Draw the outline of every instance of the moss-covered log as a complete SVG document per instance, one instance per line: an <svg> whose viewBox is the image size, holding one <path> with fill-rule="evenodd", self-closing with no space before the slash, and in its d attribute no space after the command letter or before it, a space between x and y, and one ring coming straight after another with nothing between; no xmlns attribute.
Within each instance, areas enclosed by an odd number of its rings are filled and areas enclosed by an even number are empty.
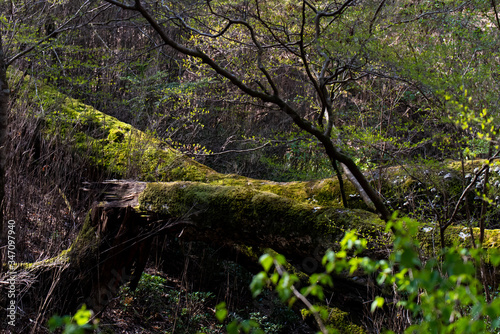
<svg viewBox="0 0 500 334"><path fill-rule="evenodd" d="M24 298L29 298L39 294L51 296L50 311L73 312L82 302L97 311L103 308L117 293L120 286L128 282L133 290L146 263L152 238L163 233L170 233L187 240L207 241L214 245L244 249L251 256L259 256L252 248L272 247L289 256L302 271L312 271L317 269L322 251L328 247L333 247L346 229L357 228L368 236L383 236L380 232L383 226L376 215L359 210L346 210L334 208L323 208L299 202L270 193L240 187L211 185L193 182L145 183L114 181L104 183L103 201L90 211L80 233L71 248L56 258L36 263L17 266L17 272L37 279L37 289L28 291ZM344 293L343 304L349 299L351 304L362 305L360 294L365 288L357 283L346 284L343 280L338 292ZM342 317L342 325L351 326L346 317ZM64 298L64 303L57 305L56 301ZM119 201L117 197L123 197L126 201ZM137 203L135 209L128 205ZM305 267L300 268L302 263L308 263Z"/></svg>
<svg viewBox="0 0 500 334"><path fill-rule="evenodd" d="M269 192L234 186L225 186L188 182L173 182L169 183L149 183L139 197L139 211L150 212L163 217L179 217L194 223L185 233L195 239L217 240L221 243L233 243L260 248L269 247L292 258L301 259L334 246L343 236L346 230L356 229L375 243L385 239L383 222L374 214L363 210L353 210L310 204L298 201Z"/></svg>
<svg viewBox="0 0 500 334"><path fill-rule="evenodd" d="M271 248L285 254L300 271L309 273L319 269L323 251L336 245L346 230L355 229L371 240L372 245L386 244L388 236L383 233L383 223L375 214L360 210L349 210L330 207L322 207L297 201L268 192L249 189L244 187L213 185L195 182L146 183L126 181L110 181L101 185L106 189L99 207L94 208L68 255L71 266L78 266L83 272L86 267L88 278L85 299L92 308L99 309L114 295L121 284L130 281L133 288L146 260L150 238L163 233L174 233L179 238L191 241L204 241L212 245L242 250L250 257L257 258L263 248ZM342 294L341 305L362 314L366 286L339 278L334 287L336 296ZM346 328L356 328L358 333L363 333L362 328L350 322L347 312L337 310L343 317L331 319ZM124 202L116 200L119 196L125 198ZM128 206L137 203L135 208Z"/></svg>
<svg viewBox="0 0 500 334"><path fill-rule="evenodd" d="M92 210L71 248L53 259L18 266L17 271L21 274L37 278L38 290L29 289L33 293L58 297L66 294L65 303L58 309L71 312L82 302L97 310L103 307L108 299L115 295L120 285L130 281L133 288L144 267L151 239L160 233L173 233L180 238L210 242L219 246L239 248L258 256L263 248L271 248L283 254L301 271L310 272L317 270L324 250L334 248L347 230L356 229L361 236L369 239L369 254L376 257L386 256L392 235L385 233L384 223L373 213L359 209L345 209L341 204L338 181L334 179L281 183L218 173L171 148L168 144L62 94L47 85L38 85L38 92L47 113L41 116L43 136L56 137L75 153L88 156L95 168L104 169L117 178L128 178L138 181L111 181L106 183L84 185L101 191L102 197ZM433 192L429 185L439 183L432 179L429 184L420 185L427 169L421 167L410 177L401 169L394 168L371 174L371 180L402 205L407 199L404 190L422 188L424 192ZM456 181L460 171L457 163L449 163L449 172L441 176L443 188L448 186L456 197L462 188ZM422 243L422 249L430 253L437 249L438 232L433 228L425 227L417 237ZM447 231L447 241L469 245L469 229L451 226ZM500 231L488 230L484 247L497 248L500 241ZM364 208L364 204L356 194L353 186L346 182L351 207ZM25 85L29 87L34 82L25 76ZM341 289L347 290L347 284L340 284ZM50 281L51 277L57 277L57 282Z"/></svg>
<svg viewBox="0 0 500 334"><path fill-rule="evenodd" d="M334 179L317 180L304 182L277 182L253 179L233 174L221 174L180 153L165 142L101 112L92 107L59 92L49 85L35 81L28 76L22 77L21 73L12 71L10 75L12 81L23 84L33 97L41 101L45 114L34 116L40 118L43 125L41 129L45 137L57 137L59 141L66 144L73 152L87 157L94 167L104 170L110 175L119 179L131 179L152 182L189 181L242 187L269 192L303 202L322 205L342 206L338 182ZM353 207L363 206L362 201L356 197L354 187L348 185L346 190Z"/></svg>
<svg viewBox="0 0 500 334"><path fill-rule="evenodd" d="M65 281L77 282L79 294L73 294L74 300L68 300L66 305L73 306L84 301L94 309L100 309L115 295L120 285L129 282L134 286L146 262L151 238L162 233L174 233L177 237L187 240L205 241L216 246L243 249L252 256L258 256L262 248L271 248L285 255L298 270L309 273L320 269L319 263L324 250L330 247L334 248L346 230L356 229L360 235L370 240L370 256L385 256L392 236L384 231L384 224L375 214L360 210L348 210L325 206L317 206L297 201L268 192L233 186L225 186L186 181L157 183L148 183L128 181L110 181L101 185L105 188L101 204L93 209L73 246L59 259L67 268L63 275ZM337 278L334 285L335 295L341 295L344 308L348 304L347 310L361 312L363 303L366 299L366 288L358 283ZM422 241L422 249L432 253L436 236L426 227L416 237ZM467 244L469 230L451 226L448 241ZM496 247L499 240L499 231L487 231L488 247ZM57 267L47 267L45 262L24 269L52 271ZM357 325L346 322L345 311L341 322L347 329Z"/></svg>
<svg viewBox="0 0 500 334"><path fill-rule="evenodd" d="M51 86L35 81L29 77L13 71L10 76L13 82L22 82L29 92L41 102L46 113L39 116L42 124L41 130L46 137L56 137L76 153L87 157L94 168L105 170L107 174L117 178L151 182L189 181L219 185L236 186L269 192L298 201L312 204L342 207L340 189L337 178L299 182L275 182L264 180L258 180L232 174L221 174L180 153L165 142L139 130L59 92ZM432 212L431 204L439 206L453 206L475 170L479 170L484 161L477 160L464 162L465 184L461 181L462 167L460 162L452 161L430 163L396 167L382 167L366 173L374 188L378 189L386 199L387 205L393 209L409 213L416 211ZM350 182L344 178L349 207L353 208L368 209ZM500 186L500 167L495 167L491 182ZM498 197L500 202L500 188L496 186L490 191L492 198ZM464 214L456 216L455 221L462 221ZM473 191L467 199L474 200Z"/></svg>

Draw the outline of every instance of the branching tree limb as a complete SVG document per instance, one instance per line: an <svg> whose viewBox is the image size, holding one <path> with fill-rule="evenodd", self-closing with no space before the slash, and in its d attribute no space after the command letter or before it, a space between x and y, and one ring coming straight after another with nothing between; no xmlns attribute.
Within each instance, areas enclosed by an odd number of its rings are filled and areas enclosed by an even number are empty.
<svg viewBox="0 0 500 334"><path fill-rule="evenodd" d="M103 0L123 9L140 13L165 44L185 55L197 58L212 69L219 75L229 80L232 84L251 97L257 98L264 102L276 105L293 120L298 127L316 137L323 145L333 168L338 171L337 162L345 165L357 182L355 186L359 187L373 203L378 212L384 220L388 220L391 215L379 195L371 186L354 161L348 156L340 151L336 145L337 139L332 139L331 134L315 126L309 121L300 115L294 107L282 97L279 89L271 75L262 62L262 48L252 26L247 22L239 20L232 23L243 25L250 33L250 37L257 50L257 67L264 76L272 90L272 94L262 88L255 89L248 85L245 80L229 69L220 64L199 48L191 48L170 38L165 29L140 0L135 0L133 4L111 0ZM331 60L326 54L321 72L316 74L307 66L308 59L304 44L304 31L306 23L306 8L312 6L304 2L302 8L302 19L301 38L299 42L301 57L306 72L320 98L322 108L326 108L328 115L332 115L332 102L326 89L329 70ZM336 10L326 12L315 9L316 35L320 34L319 20L323 17L334 19L338 18L349 6L352 1L348 0ZM348 206L344 195L343 195L344 205ZM197 34L197 30L191 30L192 34ZM184 24L185 29L190 27Z"/></svg>

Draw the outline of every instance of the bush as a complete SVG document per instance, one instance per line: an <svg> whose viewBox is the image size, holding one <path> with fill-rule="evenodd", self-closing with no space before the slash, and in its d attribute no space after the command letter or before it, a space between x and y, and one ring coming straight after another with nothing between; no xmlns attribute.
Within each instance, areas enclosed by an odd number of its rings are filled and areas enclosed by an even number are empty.
<svg viewBox="0 0 500 334"><path fill-rule="evenodd" d="M421 259L419 243L412 238L418 232L418 223L407 218L401 219L394 218L387 226L387 231L395 231L393 250L388 260L376 260L359 256L367 248L367 240L358 238L356 231L347 232L340 244L340 249L336 252L329 250L323 258L324 272L311 275L308 285L299 290L294 287L299 281L299 277L285 269L289 266L283 256L267 253L261 256L260 262L264 270L254 277L251 287L255 297L268 286L273 286L282 300L292 305L298 298L308 307L323 333L338 332L334 324L327 324L328 310L324 305L310 303L307 297L317 297L317 300L324 300L323 289L333 284L332 274L347 273L359 275L362 273L376 275L379 286L395 286L398 298L395 306L408 310L411 317L405 333L486 333L497 332L500 327L500 298L497 298L498 290L484 282L479 275L483 268L486 255L490 265L497 266L500 262L500 253L496 250L489 250L488 254L480 247L469 249L456 246L444 249L437 258ZM379 296L372 301L371 312L383 307L388 301Z"/></svg>

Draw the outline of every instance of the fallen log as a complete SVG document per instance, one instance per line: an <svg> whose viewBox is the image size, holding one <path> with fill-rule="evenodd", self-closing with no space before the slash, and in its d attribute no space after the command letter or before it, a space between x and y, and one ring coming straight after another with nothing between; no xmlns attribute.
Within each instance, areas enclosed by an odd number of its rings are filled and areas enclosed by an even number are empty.
<svg viewBox="0 0 500 334"><path fill-rule="evenodd" d="M102 195L87 216L85 223L71 248L54 258L31 264L20 264L16 269L17 275L31 278L31 286L27 286L24 293L24 300L38 300L33 295L44 296L43 310L52 312L71 313L84 302L98 313L117 294L120 286L130 282L131 289L135 287L147 261L152 240L155 236L169 234L188 241L203 241L213 245L243 250L256 260L263 248L270 248L285 255L298 272L310 273L320 270L321 257L327 248L336 248L345 231L355 229L360 236L369 239L369 249L366 255L379 258L386 257L391 245L391 233L385 231L384 223L374 214L363 210L338 208L331 206L321 206L302 202L268 192L243 187L218 185L187 181L154 183L115 180L86 186L102 189ZM362 312L363 303L370 298L365 285L339 277L335 281L334 290L337 295L342 296L342 306L348 305L348 311ZM449 242L468 242L461 227L450 227L447 234ZM485 247L497 248L500 240L500 231L487 229ZM422 250L432 251L432 237L428 230L423 230L415 237L422 241Z"/></svg>
<svg viewBox="0 0 500 334"><path fill-rule="evenodd" d="M19 264L14 270L26 283L20 296L26 303L30 300L41 300L39 319L56 312L71 313L83 302L96 311L102 310L110 299L114 298L120 286L129 282L132 288L136 285L148 257L152 239L163 234L169 234L187 241L199 241L244 252L251 259L256 259L264 248L270 248L285 255L298 271L309 273L320 270L321 257L327 248L334 248L347 230L356 229L360 236L369 239L369 249L366 255L379 258L386 257L391 246L391 234L385 232L385 224L374 214L363 210L342 208L336 179L282 183L252 179L236 175L223 175L184 156L164 143L117 120L45 86L40 88L40 95L46 104L60 103L60 107L43 121L43 133L47 136L59 136L62 142L70 142L75 152L89 156L95 166L107 170L117 177L126 177L148 182L114 180L101 183L88 183L83 186L100 194L96 204L89 213L76 240L70 248L53 258L31 264ZM338 294L350 310L358 308L368 297L366 286L339 277L335 284ZM439 238L437 229L425 228L415 237L421 241L423 250L429 254L440 249L432 240ZM469 246L468 228L450 226L446 232L447 242ZM401 177L397 183L383 180L389 190L415 186L415 179ZM500 236L499 230L486 230L485 247L498 248ZM364 207L354 191L354 187L348 186L347 191L353 207ZM391 174L398 176L399 171L393 170Z"/></svg>

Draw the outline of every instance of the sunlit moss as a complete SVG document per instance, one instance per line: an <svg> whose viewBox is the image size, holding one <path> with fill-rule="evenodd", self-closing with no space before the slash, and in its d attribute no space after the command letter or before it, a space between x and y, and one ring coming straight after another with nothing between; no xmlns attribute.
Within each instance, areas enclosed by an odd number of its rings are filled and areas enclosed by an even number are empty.
<svg viewBox="0 0 500 334"><path fill-rule="evenodd" d="M353 323L349 318L349 313L333 307L328 307L326 310L328 318L324 322L325 326L332 328L336 330L341 334L361 334L366 333L366 330L360 326ZM301 314L303 319L307 321L314 321L312 312L308 309L301 309Z"/></svg>
<svg viewBox="0 0 500 334"><path fill-rule="evenodd" d="M149 183L139 198L139 210L151 212L169 217L183 217L195 223L197 228L230 233L236 231L240 235L246 235L250 245L265 246L278 245L284 248L291 247L305 253L308 249L318 247L334 247L348 229L356 229L365 236L374 241L384 229L383 223L375 214L361 210L353 210L330 207L324 207L313 204L298 201L269 192L238 186L227 186L190 182L171 182L169 183Z"/></svg>

